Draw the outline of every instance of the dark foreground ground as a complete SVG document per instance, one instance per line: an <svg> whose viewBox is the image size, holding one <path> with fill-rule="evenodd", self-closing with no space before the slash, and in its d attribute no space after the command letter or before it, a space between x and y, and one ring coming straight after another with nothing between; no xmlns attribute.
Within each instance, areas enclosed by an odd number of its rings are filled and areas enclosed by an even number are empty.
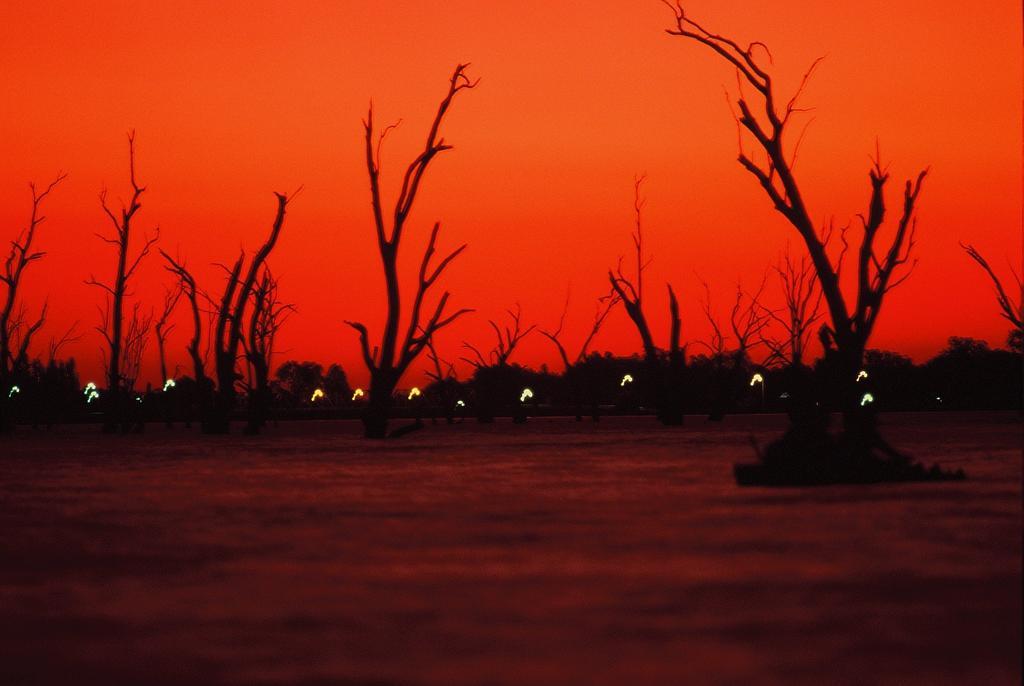
<svg viewBox="0 0 1024 686"><path fill-rule="evenodd" d="M780 417L730 417L720 426L692 417L684 429L664 430L646 418L613 418L596 425L561 419L534 420L526 425L432 427L399 441L378 444L361 441L352 422L285 423L260 438L206 438L153 425L145 436L103 438L91 427L70 427L54 435L23 433L0 447L0 684L543 684L826 683L1017 684L1021 678L1021 422L1016 415L928 415L886 416L887 436L921 459L968 470L970 481L957 483L773 490L734 487L730 465L751 456L748 435L767 440L782 426Z"/></svg>

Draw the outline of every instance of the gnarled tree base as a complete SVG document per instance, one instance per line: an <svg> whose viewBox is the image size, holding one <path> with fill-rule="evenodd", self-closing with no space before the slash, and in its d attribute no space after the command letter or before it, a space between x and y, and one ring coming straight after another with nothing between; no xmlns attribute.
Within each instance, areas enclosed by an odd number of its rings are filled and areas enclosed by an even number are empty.
<svg viewBox="0 0 1024 686"><path fill-rule="evenodd" d="M734 473L738 486L804 486L965 480L964 470L946 471L935 465L928 467L894 450L874 431L852 433L848 431L834 437L826 432L793 427L780 439L769 445L757 463L738 463L734 465Z"/></svg>

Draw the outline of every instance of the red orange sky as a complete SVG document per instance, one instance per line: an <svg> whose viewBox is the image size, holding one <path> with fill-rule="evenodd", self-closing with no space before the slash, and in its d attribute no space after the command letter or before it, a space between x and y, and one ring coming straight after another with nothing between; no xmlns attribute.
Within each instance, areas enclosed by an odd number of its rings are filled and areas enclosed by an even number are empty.
<svg viewBox="0 0 1024 686"><path fill-rule="evenodd" d="M39 344L77 320L83 337L68 348L88 376L99 376L98 291L82 283L91 271L101 278L113 272L113 253L92 234L106 228L96 194L106 186L114 197L126 195L126 130L138 129L138 172L147 189L137 228L162 227L162 247L185 256L209 289L221 288L216 263L261 242L275 210L272 192L306 188L293 204L272 264L281 279L282 296L300 309L279 337L282 357L342 362L354 382L365 382L355 336L342 320L363 319L379 336L383 288L373 237L359 120L373 97L380 122L404 119L384 150L384 183L392 192L407 159L418 147L455 62L470 61L481 87L459 96L442 133L455 147L432 166L410 224L406 264L413 265L433 220L441 220L443 245L471 244L444 280L456 305L478 309L438 338L442 356L458 357L462 340L488 344L487 321L518 301L528 321L554 327L570 282L573 295L567 334L572 346L590 324L594 298L606 291L605 270L630 249L633 174L646 172L649 307L657 337L665 338L663 283L670 279L682 297L684 339L699 340L709 332L700 310L698 273L712 284L722 313L738 275L751 285L794 234L735 161L735 131L722 92L734 84L732 74L705 48L664 34L672 14L657 1L398 2L185 2L5 3L0 10L0 147L0 228L12 237L28 216L28 180L46 181L63 169L71 174L48 203L39 243L50 254L27 274L25 297L31 306L50 298L51 316ZM815 216L846 222L868 202L867 171L876 136L893 173L891 208L903 177L927 165L932 170L921 200L917 272L886 302L873 345L925 358L956 333L1003 343L1007 327L997 314L989 285L956 244L969 239L1009 276L1006 260L1021 261L1021 9L1015 0L978 3L882 0L848 3L693 0L688 11L711 27L745 41L759 39L771 46L782 87L791 86L814 57L828 55L805 94L815 119L804 142L797 170ZM627 354L639 345L624 313L618 312L596 341L595 348ZM155 257L142 266L135 297L156 305L167 276ZM548 340L536 335L524 343L518 361L533 365L558 361ZM171 340L171 361L186 370L184 317ZM152 344L144 377L158 381ZM424 381L415 369L406 383Z"/></svg>

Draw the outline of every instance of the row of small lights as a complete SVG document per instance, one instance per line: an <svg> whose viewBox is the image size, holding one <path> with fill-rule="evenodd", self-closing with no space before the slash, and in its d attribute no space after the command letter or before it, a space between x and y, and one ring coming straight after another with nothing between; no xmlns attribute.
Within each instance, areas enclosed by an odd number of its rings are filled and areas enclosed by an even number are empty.
<svg viewBox="0 0 1024 686"><path fill-rule="evenodd" d="M87 404L101 397L95 382L88 382L84 389ZM749 386L753 387L758 384L765 385L765 380L762 374L756 373L752 376ZM527 386L520 395L520 402L525 402L529 399L534 397L533 391ZM863 407L874 402L874 396L868 392L863 394L860 404ZM316 402L324 398L325 394L322 389L316 388L311 397L311 402ZM423 394L418 387L413 387L406 398L410 401ZM163 386L163 393L177 386L174 379L168 377ZM625 374L620 381L620 387L624 387L634 382L634 378L629 374ZM352 397L352 402L366 396L362 388L355 388ZM860 382L868 378L868 371L860 370L857 375L856 382ZM17 385L13 385L9 391L8 398L20 393L21 389ZM455 405L464 408L465 404L461 399ZM141 396L136 396L136 401L142 402ZM937 396L936 400L941 402L941 397Z"/></svg>

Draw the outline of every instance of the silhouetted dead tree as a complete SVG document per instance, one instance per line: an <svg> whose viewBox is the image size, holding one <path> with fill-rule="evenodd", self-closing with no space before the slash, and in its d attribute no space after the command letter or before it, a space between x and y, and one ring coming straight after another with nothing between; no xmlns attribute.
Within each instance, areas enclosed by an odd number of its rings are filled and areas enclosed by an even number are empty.
<svg viewBox="0 0 1024 686"><path fill-rule="evenodd" d="M214 383L207 375L205 369L206 357L202 349L203 338L202 317L198 299L208 297L198 289L195 279L182 260L175 259L164 251L159 250L166 262L165 268L178 278L181 290L189 301L192 324L192 335L186 349L192 362L196 399L196 409L201 420L208 415Z"/></svg>
<svg viewBox="0 0 1024 686"><path fill-rule="evenodd" d="M141 313L141 303L134 303L124 331L122 350L122 357L119 367L121 371L122 389L129 398L134 401L133 395L140 371L142 359L146 346L153 319L153 313Z"/></svg>
<svg viewBox="0 0 1024 686"><path fill-rule="evenodd" d="M266 261L277 242L283 227L288 204L300 190L290 196L276 192L277 206L275 217L267 239L245 267L246 257L243 250L231 268L227 268L228 277L223 294L216 304L213 340L217 386L210 411L204 419L203 428L204 433L221 434L229 432L231 414L235 407L237 398L236 382L240 377L238 370L239 355L245 333L243 329L247 307L257 286L257 280Z"/></svg>
<svg viewBox="0 0 1024 686"><path fill-rule="evenodd" d="M708 351L712 359L721 363L726 353L726 339L718 319L713 313L710 284L701 278L704 294L699 303L711 328L708 340L699 341Z"/></svg>
<svg viewBox="0 0 1024 686"><path fill-rule="evenodd" d="M574 365L584 361L588 355L590 346L614 307L619 301L618 297L614 295L599 297L591 328L581 344L578 352L571 360L561 339L569 307L570 298L568 293L556 330L538 330L541 334L547 338L555 345L566 372Z"/></svg>
<svg viewBox="0 0 1024 686"><path fill-rule="evenodd" d="M372 104L364 121L366 163L369 175L371 196L377 242L385 278L387 298L387 314L380 345L371 350L367 327L360 322L350 321L345 322L358 332L363 359L371 375L370 394L363 418L366 438L386 438L388 420L393 402L393 393L403 374L424 349L429 339L439 330L471 310L461 309L446 316L445 311L450 294L445 290L425 324L421 323L423 302L427 293L451 262L467 248L465 244L450 253L435 266L431 265L440 225L435 223L420 264L418 281L406 330L400 341L401 313L401 294L398 272L398 255L405 226L429 164L438 154L452 148L439 134L441 124L454 98L459 92L476 87L478 81L472 81L464 74L468 64L459 64L451 76L448 89L439 106L428 133L424 149L407 167L396 202L389 232L386 222L380 188L381 159L380 150L385 137L397 124L386 127L375 139Z"/></svg>
<svg viewBox="0 0 1024 686"><path fill-rule="evenodd" d="M41 327L45 321L47 307L44 303L38 319L30 323L27 318L25 308L18 298L18 291L26 268L34 262L44 257L46 253L35 249L34 244L37 228L47 219L42 213L42 203L50 193L67 175L61 173L40 192L34 183L29 183L32 199L32 207L28 223L11 242L11 247L0 275L0 281L7 287L0 313L0 432L10 428L5 407L14 377L27 368L29 347L33 336Z"/></svg>
<svg viewBox="0 0 1024 686"><path fill-rule="evenodd" d="M669 34L693 40L710 48L736 70L741 89L735 103L739 111L738 126L749 133L765 160L758 162L740 146L738 161L758 182L775 207L792 225L803 239L816 273L831 318L831 326L827 328L827 340L835 345L834 355L845 429L862 436L875 434L871 413L862 410L856 379L868 340L876 322L885 295L905 279L911 271L894 278L899 268L908 262L914 246L916 204L927 169L905 183L901 212L887 246L879 253L875 244L885 217L885 189L889 176L877 154L869 171L870 193L867 215L860 215L862 230L856 265L857 292L851 310L840 285L842 257L834 261L827 251L831 229L819 232L811 219L793 170L800 137L789 152L783 141L794 115L805 111L796 104L820 59L811 65L793 96L783 104L778 98L771 75L761 65L756 54L758 50L768 55L767 47L758 41L744 47L731 39L709 32L686 15L681 2L665 1L675 15L675 25L667 30ZM744 84L753 88L755 101L751 104L742 88ZM844 230L841 239L845 245L847 241ZM756 115L755 107L763 111Z"/></svg>
<svg viewBox="0 0 1024 686"><path fill-rule="evenodd" d="M35 230L47 219L42 213L42 203L49 194L67 175L61 174L42 191L38 191L34 183L29 184L32 196L32 209L28 223L13 240L0 277L6 288L3 307L0 311L0 371L5 381L27 363L27 353L32 337L44 323L47 308L45 303L38 318L30 324L24 306L18 301L18 292L26 267L45 256L46 252L34 250Z"/></svg>
<svg viewBox="0 0 1024 686"><path fill-rule="evenodd" d="M766 272L755 292L748 293L743 290L741 283L737 282L736 293L733 306L730 312L730 327L737 344L733 353L738 362L750 362L750 352L752 348L760 344L761 338L760 334L769 323L770 318L759 306L759 300L762 296L767 282Z"/></svg>
<svg viewBox="0 0 1024 686"><path fill-rule="evenodd" d="M48 364L52 364L57 361L60 350L67 344L78 340L81 336L75 335L79 322L75 321L69 328L64 331L59 338L51 338L48 348Z"/></svg>
<svg viewBox="0 0 1024 686"><path fill-rule="evenodd" d="M669 297L670 332L667 358L655 344L643 307L643 272L650 262L643 254L642 210L645 202L641 197L640 190L645 177L635 178L634 192L635 231L632 235L636 256L636 278L635 282L626 277L622 269L622 259L614 271L609 268L608 276L613 295L622 303L640 336L649 377L646 382L653 392L659 419L665 425L681 425L683 421L681 385L682 368L685 364L685 354L680 345L680 322L678 302L671 284L666 284Z"/></svg>
<svg viewBox="0 0 1024 686"><path fill-rule="evenodd" d="M593 321L590 329L580 346L577 354L571 360L561 339L570 304L570 293L567 292L565 304L556 330L540 330L540 333L550 340L556 348L564 367L564 373L571 396L570 400L576 407L576 421L582 421L583 408L589 399L592 420L598 421L600 417L598 397L599 387L596 379L583 367L589 353L590 346L610 313L619 302L618 296L612 294L603 296L598 299Z"/></svg>
<svg viewBox="0 0 1024 686"><path fill-rule="evenodd" d="M117 260L114 280L110 284L97 281L92 275L85 283L101 288L105 293L105 304L101 312L102 325L96 328L103 336L107 344L106 354L107 362L107 411L103 429L107 433L114 432L123 421L126 401L124 383L127 379L121 367L125 359L124 306L130 282L142 260L147 256L159 237L159 226L152 236L144 237L143 245L134 258L129 257L132 229L132 221L141 207L141 197L146 189L137 182L135 170L135 131L128 133L129 155L129 178L132 189L132 195L127 205L123 204L117 214L107 205L107 190L100 192L100 203L114 230L113 238L95 233L102 241L114 246L117 251Z"/></svg>
<svg viewBox="0 0 1024 686"><path fill-rule="evenodd" d="M463 347L471 351L474 356L460 358L474 367L472 382L475 398L475 405L477 421L483 423L493 422L498 411L507 406L518 389L514 388L517 372L509 366L509 362L520 342L536 328L534 324L523 329L521 306L517 303L515 309L506 310L510 324L500 325L492 319L487 322L495 334L495 345L485 353L479 348L467 342L463 342ZM514 418L516 422L525 421L525 415L517 412L524 409L517 404Z"/></svg>
<svg viewBox="0 0 1024 686"><path fill-rule="evenodd" d="M270 403L269 373L272 365L275 338L280 329L295 309L294 305L280 302L278 291L278 283L268 266L264 267L263 274L252 293L253 307L246 337L243 344L250 371L249 396L249 417L245 433L255 434L265 425Z"/></svg>
<svg viewBox="0 0 1024 686"><path fill-rule="evenodd" d="M822 316L820 309L822 294L818 286L813 266L805 255L795 260L788 249L773 268L776 273L783 298L782 317L776 310L760 305L762 313L781 329L781 338L761 333L760 342L769 350L765 365L780 364L786 367L801 367L804 363L805 356L815 324Z"/></svg>
<svg viewBox="0 0 1024 686"><path fill-rule="evenodd" d="M1011 267L1011 273L1015 280L1018 293L1018 298L1016 303L1009 297L1000 279L982 255L977 251L973 245L960 243L961 247L988 275L993 285L1001 316L1011 323L1020 336L1024 331L1024 282L1019 274Z"/></svg>
<svg viewBox="0 0 1024 686"><path fill-rule="evenodd" d="M474 353L474 358L463 357L462 359L477 368L490 367L502 367L507 366L509 360L521 341L535 329L537 325L531 325L523 330L522 325L522 316L521 305L517 302L515 310L506 310L511 321L511 325L501 326L493 320L487 321L495 334L496 344L485 356L480 349L465 341L463 345Z"/></svg>
<svg viewBox="0 0 1024 686"><path fill-rule="evenodd" d="M154 331L157 343L161 378L161 383L165 383L170 377L167 370L165 344L167 337L175 328L175 324L169 321L172 314L183 291L180 281L175 288L165 288L161 313L154 326Z"/></svg>
<svg viewBox="0 0 1024 686"><path fill-rule="evenodd" d="M764 289L767 278L766 274L755 293L747 294L743 289L741 283L737 283L735 296L729 316L728 324L735 347L730 347L727 342L730 338L728 333L723 333L723 327L713 312L710 285L701 279L705 294L700 303L705 316L711 327L711 340L702 343L710 351L714 378L710 400L711 410L709 419L717 421L722 419L726 413L732 411L738 391L745 386L747 375L752 370L750 349L760 343L759 335L769 322L769 315L759 306L759 299Z"/></svg>
<svg viewBox="0 0 1024 686"><path fill-rule="evenodd" d="M457 401L452 386L457 384L457 374L453 363L442 359L436 349L433 336L427 340L427 356L432 368L426 371L427 377L433 381L446 419L447 424L453 424Z"/></svg>

